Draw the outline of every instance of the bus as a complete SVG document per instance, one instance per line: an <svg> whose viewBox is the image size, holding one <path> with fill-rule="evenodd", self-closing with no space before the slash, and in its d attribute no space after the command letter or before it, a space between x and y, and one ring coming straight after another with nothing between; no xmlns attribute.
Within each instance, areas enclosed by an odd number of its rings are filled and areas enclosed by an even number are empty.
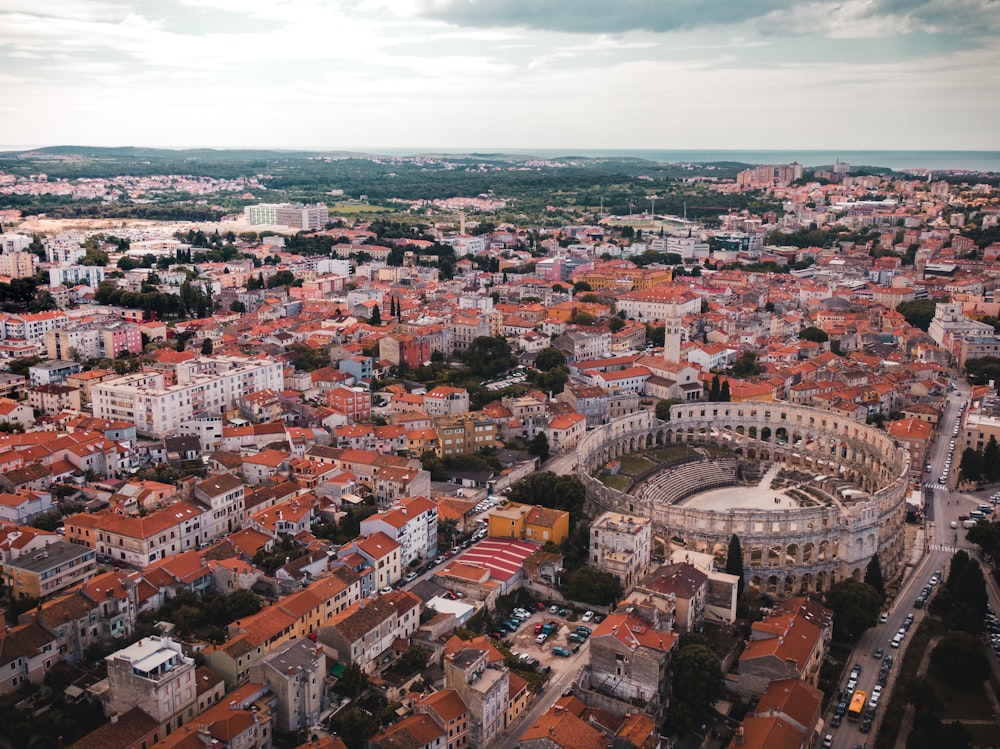
<svg viewBox="0 0 1000 749"><path fill-rule="evenodd" d="M848 719L856 722L860 720L863 711L866 705L866 700L867 696L865 692L861 690L856 690L851 699L847 713Z"/></svg>

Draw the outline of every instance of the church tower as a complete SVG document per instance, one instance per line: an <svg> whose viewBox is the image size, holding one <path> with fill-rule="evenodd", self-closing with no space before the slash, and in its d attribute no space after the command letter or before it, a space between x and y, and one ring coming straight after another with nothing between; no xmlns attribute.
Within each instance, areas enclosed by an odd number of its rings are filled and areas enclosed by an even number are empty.
<svg viewBox="0 0 1000 749"><path fill-rule="evenodd" d="M665 325L665 331L663 357L666 362L671 363L679 363L681 354L681 339L682 317L676 303L672 301L667 308L667 314L664 321Z"/></svg>

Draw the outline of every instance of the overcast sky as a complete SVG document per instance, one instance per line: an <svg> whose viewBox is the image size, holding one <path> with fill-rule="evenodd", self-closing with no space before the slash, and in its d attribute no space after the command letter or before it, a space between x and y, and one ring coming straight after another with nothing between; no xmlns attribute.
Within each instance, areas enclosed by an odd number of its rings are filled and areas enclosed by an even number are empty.
<svg viewBox="0 0 1000 749"><path fill-rule="evenodd" d="M0 0L0 145L60 144L303 148L524 148L1000 149L1000 0L817 0L241 0Z"/></svg>

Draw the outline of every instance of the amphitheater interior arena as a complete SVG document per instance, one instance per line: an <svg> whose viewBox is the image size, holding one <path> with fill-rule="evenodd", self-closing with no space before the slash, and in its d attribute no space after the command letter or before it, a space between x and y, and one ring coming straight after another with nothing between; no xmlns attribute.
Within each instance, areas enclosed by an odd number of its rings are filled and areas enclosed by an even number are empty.
<svg viewBox="0 0 1000 749"><path fill-rule="evenodd" d="M669 421L659 421L649 410L621 417L587 434L577 447L578 468L587 488L588 511L592 516L608 510L651 517L654 534L673 546L715 555L720 569L724 564L730 538L735 534L741 540L746 583L777 596L826 591L834 583L849 578L862 579L866 565L877 553L887 580L899 572L903 563L909 454L889 436L872 427L816 409L778 402L680 404L672 407ZM631 470L610 486L600 479L609 466L628 462Z"/></svg>

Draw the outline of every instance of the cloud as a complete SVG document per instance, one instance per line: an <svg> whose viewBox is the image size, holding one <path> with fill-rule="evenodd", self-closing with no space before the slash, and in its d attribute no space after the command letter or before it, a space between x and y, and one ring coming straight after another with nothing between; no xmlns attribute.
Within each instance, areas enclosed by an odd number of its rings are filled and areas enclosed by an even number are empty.
<svg viewBox="0 0 1000 749"><path fill-rule="evenodd" d="M419 10L425 17L462 26L534 28L549 31L577 33L621 33L631 31L646 31L659 33L728 26L750 25L763 32L780 33L825 33L844 35L871 35L871 28L883 33L920 29L931 32L979 32L1000 27L1000 2L996 0L849 0L833 3L822 0L738 0L732 3L712 0L510 0L425 0ZM860 25L867 26L869 31L844 31Z"/></svg>

